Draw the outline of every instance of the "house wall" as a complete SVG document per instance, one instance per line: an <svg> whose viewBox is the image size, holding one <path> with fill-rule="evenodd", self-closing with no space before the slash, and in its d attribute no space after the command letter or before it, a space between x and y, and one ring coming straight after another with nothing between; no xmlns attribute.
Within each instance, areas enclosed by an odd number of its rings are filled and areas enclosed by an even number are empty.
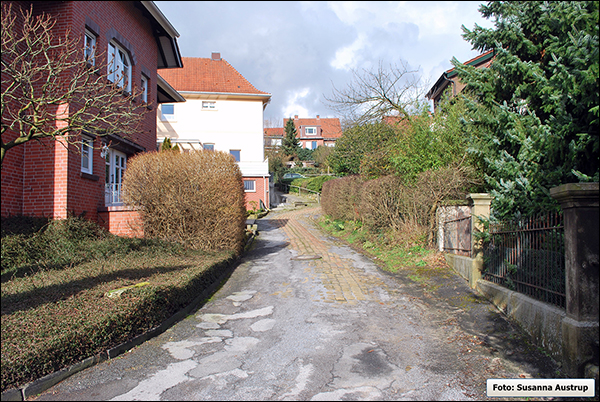
<svg viewBox="0 0 600 402"><path fill-rule="evenodd" d="M255 180L255 192L245 192L246 208L249 210L256 209L260 208L261 199L266 208L270 208L269 180L269 177L264 177L259 176L255 177L244 177L244 180Z"/></svg>
<svg viewBox="0 0 600 402"><path fill-rule="evenodd" d="M186 103L174 103L174 115L175 120L165 121L161 118L161 112L157 113L157 136L159 143L167 136L171 138L172 142L200 141L204 144L213 143L215 150L229 153L230 150L240 150L240 160L239 164L244 179L251 179L256 181L256 192L246 192L246 209L254 209L249 202L261 200L269 208L268 183L268 161L265 160L263 142L263 105L262 101L242 99L217 99L181 92L186 99ZM216 110L202 110L202 100L216 101Z"/></svg>
<svg viewBox="0 0 600 402"><path fill-rule="evenodd" d="M65 218L69 212L98 222L98 209L104 206L105 161L100 157L101 139L96 136L93 157L93 175L81 173L81 157L76 146L68 146L70 152L62 145L52 141L32 142L15 147L7 152L2 169L2 216L17 215L42 216L54 218ZM99 56L105 54L110 40L115 38L123 48L130 52L133 85L140 85L142 72L148 77L148 111L135 135L128 139L150 151L156 148L156 84L157 46L150 21L135 7L134 2L68 2L48 1L34 3L34 14L48 13L57 19L53 34L60 37L68 31L80 37L83 48L83 36L87 25L97 34L96 62L101 60ZM32 2L16 2L14 3L28 9ZM70 113L78 106L72 104L62 113ZM6 135L13 139L17 134L13 132Z"/></svg>
<svg viewBox="0 0 600 402"><path fill-rule="evenodd" d="M323 146L324 145L324 141L322 138L318 139L307 139L301 138L300 140L302 149L303 148L314 149L319 146ZM315 141L316 143L316 147L312 148L312 142Z"/></svg>
<svg viewBox="0 0 600 402"><path fill-rule="evenodd" d="M157 133L158 141L162 141L166 135L179 141L192 140L198 140L204 143L213 143L216 150L227 152L233 149L242 151L240 155L240 162L253 161L264 162L263 135L263 106L262 101L231 100L192 97L184 92L180 92L186 99L186 103L174 103L175 121L162 121L159 112L157 118ZM202 100L216 101L216 110L202 110Z"/></svg>
<svg viewBox="0 0 600 402"><path fill-rule="evenodd" d="M141 218L139 212L125 207L111 207L109 210L98 213L98 220L99 224L110 232L116 235L126 237L143 237L144 233Z"/></svg>

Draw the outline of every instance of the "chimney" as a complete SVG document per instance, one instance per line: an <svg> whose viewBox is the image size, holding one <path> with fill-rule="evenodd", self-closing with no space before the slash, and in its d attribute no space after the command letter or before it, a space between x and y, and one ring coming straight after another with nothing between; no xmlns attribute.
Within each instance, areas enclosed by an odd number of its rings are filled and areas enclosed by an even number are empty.
<svg viewBox="0 0 600 402"><path fill-rule="evenodd" d="M321 117L318 115L316 115L316 119L319 119Z"/></svg>
<svg viewBox="0 0 600 402"><path fill-rule="evenodd" d="M296 121L298 119L298 115L295 115L294 118Z"/></svg>
<svg viewBox="0 0 600 402"><path fill-rule="evenodd" d="M221 60L221 58L220 53L216 52L212 52L211 57L212 60L217 61Z"/></svg>

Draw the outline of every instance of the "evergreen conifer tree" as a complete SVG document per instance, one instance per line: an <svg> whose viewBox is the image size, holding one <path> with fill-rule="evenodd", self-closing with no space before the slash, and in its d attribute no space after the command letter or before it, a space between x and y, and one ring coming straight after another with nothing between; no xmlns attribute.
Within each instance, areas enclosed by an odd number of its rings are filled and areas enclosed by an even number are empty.
<svg viewBox="0 0 600 402"><path fill-rule="evenodd" d="M476 152L485 162L486 180L494 197L492 207L496 216L501 217L558 209L558 203L549 196L549 188L570 182L598 181L599 163L599 108L598 98L599 66L598 35L599 3L595 1L565 1L543 2L519 1L491 1L478 9L485 18L494 18L495 28L489 29L475 26L473 30L463 29L463 37L481 52L494 50L494 59L489 68L475 69L452 59L460 79L474 97L474 101L469 103L471 112L467 120L478 129Z"/></svg>
<svg viewBox="0 0 600 402"><path fill-rule="evenodd" d="M300 149L300 141L296 138L297 132L293 121L291 118L286 122L285 129L285 135L282 142L282 150L285 156L289 156L296 155Z"/></svg>

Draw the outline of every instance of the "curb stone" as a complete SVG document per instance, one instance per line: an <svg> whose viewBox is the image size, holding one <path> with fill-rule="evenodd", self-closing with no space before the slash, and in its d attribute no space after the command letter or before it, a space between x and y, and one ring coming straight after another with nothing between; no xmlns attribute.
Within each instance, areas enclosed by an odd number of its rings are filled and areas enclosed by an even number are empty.
<svg viewBox="0 0 600 402"><path fill-rule="evenodd" d="M256 235L253 233L246 242L242 255L227 260L214 266L214 268L226 268L222 274L208 287L188 305L180 310L158 326L132 339L106 351L100 353L99 355L87 358L79 362L26 384L19 388L10 389L1 393L0 401L23 401L32 396L39 394L78 372L108 359L112 359L126 352L148 340L159 335L199 307L202 301L211 295L218 287L235 269L244 253L246 253L252 245Z"/></svg>

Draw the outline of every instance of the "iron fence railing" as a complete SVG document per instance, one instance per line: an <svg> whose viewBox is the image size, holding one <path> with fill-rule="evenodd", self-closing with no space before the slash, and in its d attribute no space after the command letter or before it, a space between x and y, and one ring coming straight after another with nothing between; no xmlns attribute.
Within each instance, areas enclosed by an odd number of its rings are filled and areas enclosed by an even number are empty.
<svg viewBox="0 0 600 402"><path fill-rule="evenodd" d="M499 223L490 223L490 240L484 247L484 266L483 279L490 281L527 295L538 300L565 308L565 283L564 228L561 212L533 216L521 219Z"/></svg>

